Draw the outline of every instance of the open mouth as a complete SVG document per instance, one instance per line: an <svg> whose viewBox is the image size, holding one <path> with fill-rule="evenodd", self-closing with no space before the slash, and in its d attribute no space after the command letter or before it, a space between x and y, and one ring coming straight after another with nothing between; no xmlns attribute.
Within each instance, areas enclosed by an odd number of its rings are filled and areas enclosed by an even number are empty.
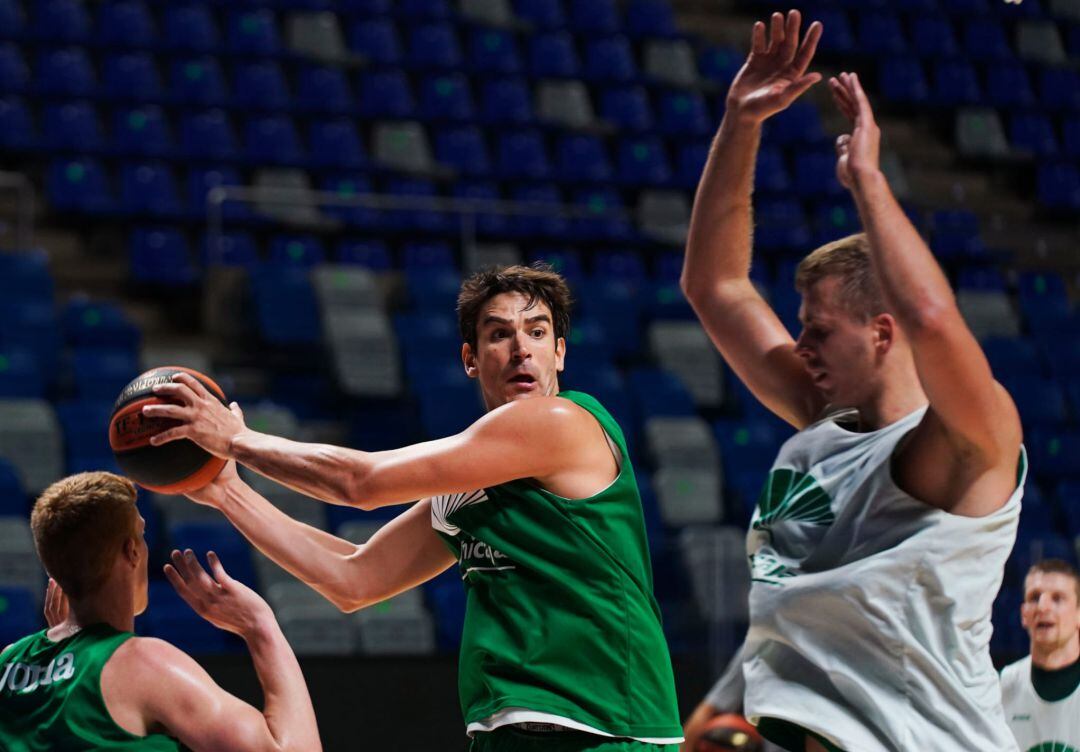
<svg viewBox="0 0 1080 752"><path fill-rule="evenodd" d="M537 380L532 376L528 374L519 374L514 376L510 380L511 383L527 385L533 385Z"/></svg>

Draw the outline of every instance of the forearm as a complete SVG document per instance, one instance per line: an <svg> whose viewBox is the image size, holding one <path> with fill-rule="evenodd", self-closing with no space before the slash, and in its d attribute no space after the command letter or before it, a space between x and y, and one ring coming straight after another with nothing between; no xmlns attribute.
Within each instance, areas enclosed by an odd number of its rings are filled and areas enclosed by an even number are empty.
<svg viewBox="0 0 1080 752"><path fill-rule="evenodd" d="M348 562L358 549L356 545L293 519L280 510L244 483L238 483L227 486L223 497L216 504L232 525L263 554L344 610L350 607L353 599L351 579L347 576Z"/></svg>
<svg viewBox="0 0 1080 752"><path fill-rule="evenodd" d="M691 296L698 290L707 289L726 279L748 278L751 258L752 215L751 201L755 165L760 139L761 125L741 118L729 111L725 116L711 146L707 162L695 198L682 277L682 288Z"/></svg>
<svg viewBox="0 0 1080 752"><path fill-rule="evenodd" d="M359 500L355 498L355 479L362 476L368 461L368 453L329 445L298 442L252 431L244 431L233 438L230 444L230 455L239 463L293 490L328 503L345 506L359 506Z"/></svg>
<svg viewBox="0 0 1080 752"><path fill-rule="evenodd" d="M264 694L263 716L279 750L301 752L322 749L311 699L298 661L274 618L266 618L244 636Z"/></svg>
<svg viewBox="0 0 1080 752"><path fill-rule="evenodd" d="M887 307L910 335L917 336L927 323L955 308L955 299L947 279L931 252L894 197L883 174L877 169L854 175L852 193L869 240L874 263Z"/></svg>

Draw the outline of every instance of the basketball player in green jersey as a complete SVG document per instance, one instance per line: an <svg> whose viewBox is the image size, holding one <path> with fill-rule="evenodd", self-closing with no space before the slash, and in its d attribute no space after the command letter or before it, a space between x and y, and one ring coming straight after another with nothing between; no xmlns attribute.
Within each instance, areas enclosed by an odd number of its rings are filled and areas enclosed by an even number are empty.
<svg viewBox="0 0 1080 752"><path fill-rule="evenodd" d="M1030 655L1004 668L1001 673L1002 696L1005 716L1022 752L1076 752L1080 751L1080 619L1080 577L1071 565L1061 560L1052 559L1035 563L1027 573L1020 619L1030 638Z"/></svg>
<svg viewBox="0 0 1080 752"><path fill-rule="evenodd" d="M866 232L830 243L803 259L796 273L802 331L795 341L750 280L753 176L763 124L822 78L808 71L822 28L816 22L801 36L799 12L754 25L750 55L728 91L726 110L701 178L692 215L682 286L706 330L726 361L759 401L798 430L782 447L765 481L746 541L752 576L749 627L741 655L744 711L766 737L788 749L882 752L900 750L1016 749L1000 704L1000 689L988 650L991 605L1016 533L1025 470L1018 413L1009 395L995 380L976 339L965 324L944 273L890 191L879 164L880 131L857 75L843 74L828 83L837 105L852 127L837 141L837 177L853 198ZM711 711L704 706L692 717L698 725Z"/></svg>
<svg viewBox="0 0 1080 752"><path fill-rule="evenodd" d="M181 749L245 752L308 752L321 749L313 709L298 663L265 601L245 586L229 577L213 553L208 555L212 575L203 570L192 552L174 552L165 574L182 597L201 616L218 627L236 633L246 640L263 689L266 707L262 713L223 690L192 658L164 641L132 635L134 618L147 607L147 548L143 535L145 524L135 507L136 491L130 481L104 471L73 475L49 486L34 505L31 524L38 555L51 577L46 612L50 628L23 638L0 652L0 748L6 752L85 751L91 750L169 752Z"/></svg>
<svg viewBox="0 0 1080 752"><path fill-rule="evenodd" d="M237 408L214 404L196 381L180 378L156 391L178 403L146 409L145 414L173 418L183 424L155 437L154 444L186 436L218 456L233 459L274 480L325 502L368 509L420 500L360 547L291 520L239 481L231 463L209 488L190 495L196 501L217 507L262 552L349 612L423 583L457 562L466 589L467 604L459 667L461 704L474 750L623 750L673 748L681 737L671 665L655 599L639 494L621 429L596 399L578 392L560 392L558 378L566 357L569 293L565 280L545 267L512 266L479 273L462 283L458 309L463 340L461 355L466 375L477 380L488 413L460 434L391 451L369 453L330 446L299 443L250 431Z"/></svg>

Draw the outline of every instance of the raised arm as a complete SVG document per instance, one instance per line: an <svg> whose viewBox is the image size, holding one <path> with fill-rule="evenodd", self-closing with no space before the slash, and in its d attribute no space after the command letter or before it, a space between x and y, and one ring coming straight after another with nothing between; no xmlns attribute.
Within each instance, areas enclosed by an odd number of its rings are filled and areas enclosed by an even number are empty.
<svg viewBox="0 0 1080 752"><path fill-rule="evenodd" d="M830 80L830 89L839 108L852 123L852 132L838 138L838 178L852 193L868 238L876 272L887 304L911 343L918 375L930 404L917 444L930 460L939 449L947 453L962 472L950 491L956 498L989 473L998 492L983 494L965 513L980 515L1001 506L1014 488L1022 433L1018 413L1009 395L994 379L986 357L962 317L946 276L894 197L879 167L880 132L868 99L856 75L847 73Z"/></svg>
<svg viewBox="0 0 1080 752"><path fill-rule="evenodd" d="M188 495L193 501L218 508L236 529L266 556L325 597L341 610L351 612L416 586L444 571L455 560L431 527L429 502L421 502L381 528L366 544L358 545L290 518L240 479L235 470L235 464L230 462L214 482Z"/></svg>
<svg viewBox="0 0 1080 752"><path fill-rule="evenodd" d="M214 554L207 555L212 575L203 570L192 552L175 552L165 574L180 594L200 615L218 627L239 634L247 643L265 698L262 712L220 688L199 664L172 645L157 639L133 638L120 647L102 671L102 692L114 721L137 735L164 731L195 752L224 749L233 752L309 752L322 749L311 701L299 664L266 603L250 589L229 577Z"/></svg>
<svg viewBox="0 0 1080 752"><path fill-rule="evenodd" d="M822 31L820 23L811 24L800 46L801 13L792 10L785 19L780 13L773 14L767 42L765 23L754 24L750 56L730 87L724 118L713 142L695 198L681 283L682 289L725 360L760 401L786 421L800 428L814 420L824 405L794 351L795 341L750 281L752 222L751 194L762 125L767 118L783 110L820 79L820 74L807 72Z"/></svg>

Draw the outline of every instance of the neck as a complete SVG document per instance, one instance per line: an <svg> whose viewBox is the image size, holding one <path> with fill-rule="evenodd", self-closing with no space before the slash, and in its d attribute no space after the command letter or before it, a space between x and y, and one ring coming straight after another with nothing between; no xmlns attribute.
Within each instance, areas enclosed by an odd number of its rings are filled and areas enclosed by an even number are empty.
<svg viewBox="0 0 1080 752"><path fill-rule="evenodd" d="M1080 659L1080 634L1075 636L1063 645L1045 645L1031 644L1031 656L1033 665L1044 670L1057 670L1071 665Z"/></svg>
<svg viewBox="0 0 1080 752"><path fill-rule="evenodd" d="M69 599L69 615L64 621L49 630L50 637L56 636L62 638L93 624L104 623L120 631L133 631L134 623L134 603L131 584L126 582L120 583L108 583L97 592L80 599Z"/></svg>
<svg viewBox="0 0 1080 752"><path fill-rule="evenodd" d="M889 370L881 381L878 389L865 404L858 405L860 428L865 431L874 431L894 423L928 403L928 399L919 380L913 360L909 361Z"/></svg>

